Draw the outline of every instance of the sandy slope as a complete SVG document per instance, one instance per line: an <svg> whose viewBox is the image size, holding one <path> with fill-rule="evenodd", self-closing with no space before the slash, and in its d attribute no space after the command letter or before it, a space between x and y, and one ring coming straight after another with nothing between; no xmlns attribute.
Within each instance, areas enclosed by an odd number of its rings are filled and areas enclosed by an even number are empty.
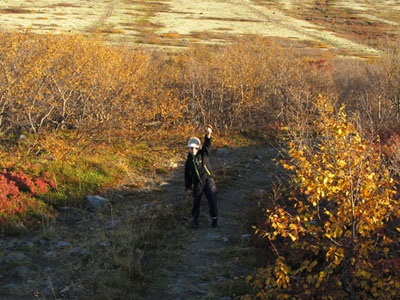
<svg viewBox="0 0 400 300"><path fill-rule="evenodd" d="M90 32L97 28L106 29L103 34L112 35L127 42L136 40L139 33L138 24L145 20L162 27L150 29L156 34L177 33L181 36L189 36L196 32L212 32L222 34L239 34L250 33L276 37L284 37L299 40L310 40L320 42L330 48L337 48L365 53L374 54L376 50L339 36L329 29L318 26L298 17L298 12L316 9L314 1L304 0L300 1L292 0L261 1L243 0L204 0L200 1L186 0L135 1L117 0L95 1L72 0L68 1L48 0L37 1L21 0L5 0L0 2L0 28L23 30L29 29L35 32L68 32L79 33ZM360 17L391 26L397 31L399 24L397 16L400 11L400 1L371 1L351 0L327 1L319 1L319 9L336 7L349 12L356 18Z"/></svg>
<svg viewBox="0 0 400 300"><path fill-rule="evenodd" d="M339 37L333 33L325 30L321 27L314 25L309 22L292 17L288 15L288 11L292 8L294 1L284 1L285 4L281 10L275 7L254 4L254 1L248 0L226 0L214 1L210 0L202 1L170 0L171 9L167 12L162 12L153 18L153 22L162 24L163 28L159 30L160 33L175 32L185 35L189 35L195 32L207 31L224 32L235 35L248 33L304 40L312 40L324 43L333 47L343 48L352 51L356 51L366 53L376 53L376 50L356 43L352 41Z"/></svg>

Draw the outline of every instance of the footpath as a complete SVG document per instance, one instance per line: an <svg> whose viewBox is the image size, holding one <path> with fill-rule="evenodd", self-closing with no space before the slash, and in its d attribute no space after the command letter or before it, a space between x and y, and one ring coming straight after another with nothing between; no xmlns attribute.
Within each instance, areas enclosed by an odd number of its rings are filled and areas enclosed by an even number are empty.
<svg viewBox="0 0 400 300"><path fill-rule="evenodd" d="M190 229L188 223L188 230L191 230L191 239L182 252L182 256L177 264L171 270L166 270L169 280L162 289L158 286L150 291L143 299L148 300L164 300L205 299L222 300L235 299L235 294L241 287L245 290L245 277L254 271L247 268L245 261L254 258L254 250L251 246L250 242L253 232L246 226L253 220L246 220L246 212L250 209L254 209L257 196L270 188L276 176L276 166L277 150L272 148L256 147L248 147L233 149L217 149L211 157L213 168L217 175L217 179L219 214L219 228L210 228L207 200L203 195L201 210L200 229ZM219 181L224 183L218 185Z"/></svg>

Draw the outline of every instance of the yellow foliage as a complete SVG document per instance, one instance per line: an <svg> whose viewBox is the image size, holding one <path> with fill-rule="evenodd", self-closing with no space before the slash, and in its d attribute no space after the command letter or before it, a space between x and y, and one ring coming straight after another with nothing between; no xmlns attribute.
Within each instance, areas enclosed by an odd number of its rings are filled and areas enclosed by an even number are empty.
<svg viewBox="0 0 400 300"><path fill-rule="evenodd" d="M330 276L336 272L345 272L355 280L351 284L376 295L389 285L394 289L399 280L374 280L377 270L367 261L373 257L381 257L382 253L389 256L392 239L388 238L382 230L389 219L394 217L399 208L399 204L395 197L396 192L395 182L380 155L370 143L362 138L361 134L348 118L343 105L336 113L330 102L323 97L319 97L314 105L319 114L315 119L313 125L315 136L313 140L306 143L302 140L293 140L289 142L289 159L282 161L282 166L293 174L294 183L298 189L293 191L290 199L293 203L292 209L284 209L280 207L267 211L267 222L271 229L269 237L273 236L273 241L277 241L279 237L290 240L291 248L304 250L306 255L318 248L314 255L324 253L327 266L317 265L317 260L304 260L298 268L289 269L280 255L276 261L275 274L278 287L297 285L308 291L311 285L318 290L329 282ZM349 284L336 279L337 286L342 287ZM303 280L291 280L291 277Z"/></svg>
<svg viewBox="0 0 400 300"><path fill-rule="evenodd" d="M151 65L151 53L138 50L134 51L121 47L107 46L100 41L76 35L37 35L30 33L10 33L2 31L0 35L0 54L1 58L0 79L2 93L1 110L8 110L7 119L1 124L0 131L17 131L15 127L3 128L7 124L18 124L21 131L42 134L53 131L72 130L81 135L103 139L140 138L139 134L148 128L147 124L159 123L169 127L185 117L182 113L186 107L186 101L177 98L173 91L156 82L161 75L157 65Z"/></svg>

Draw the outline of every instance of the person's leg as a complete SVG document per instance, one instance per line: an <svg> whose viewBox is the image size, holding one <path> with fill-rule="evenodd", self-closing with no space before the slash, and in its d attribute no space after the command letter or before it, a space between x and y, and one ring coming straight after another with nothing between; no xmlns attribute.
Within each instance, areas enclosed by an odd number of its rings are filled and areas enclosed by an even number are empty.
<svg viewBox="0 0 400 300"><path fill-rule="evenodd" d="M199 185L194 186L193 191L193 202L192 211L193 227L198 229L199 225L200 207L201 199L203 191L203 187L202 184L197 184Z"/></svg>
<svg viewBox="0 0 400 300"><path fill-rule="evenodd" d="M217 191L215 182L213 178L208 178L206 182L205 190L204 191L208 201L209 208L209 212L211 217L212 223L212 227L217 227L218 222L217 220L218 216L217 195Z"/></svg>

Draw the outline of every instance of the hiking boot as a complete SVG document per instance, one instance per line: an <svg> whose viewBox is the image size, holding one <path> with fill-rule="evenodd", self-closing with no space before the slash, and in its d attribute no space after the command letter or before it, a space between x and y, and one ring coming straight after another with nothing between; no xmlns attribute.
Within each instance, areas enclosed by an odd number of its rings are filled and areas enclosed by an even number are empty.
<svg viewBox="0 0 400 300"><path fill-rule="evenodd" d="M199 221L197 220L193 220L192 225L192 229L198 229L199 227Z"/></svg>
<svg viewBox="0 0 400 300"><path fill-rule="evenodd" d="M216 228L218 226L218 222L217 218L212 218L211 222L211 226L212 228Z"/></svg>

